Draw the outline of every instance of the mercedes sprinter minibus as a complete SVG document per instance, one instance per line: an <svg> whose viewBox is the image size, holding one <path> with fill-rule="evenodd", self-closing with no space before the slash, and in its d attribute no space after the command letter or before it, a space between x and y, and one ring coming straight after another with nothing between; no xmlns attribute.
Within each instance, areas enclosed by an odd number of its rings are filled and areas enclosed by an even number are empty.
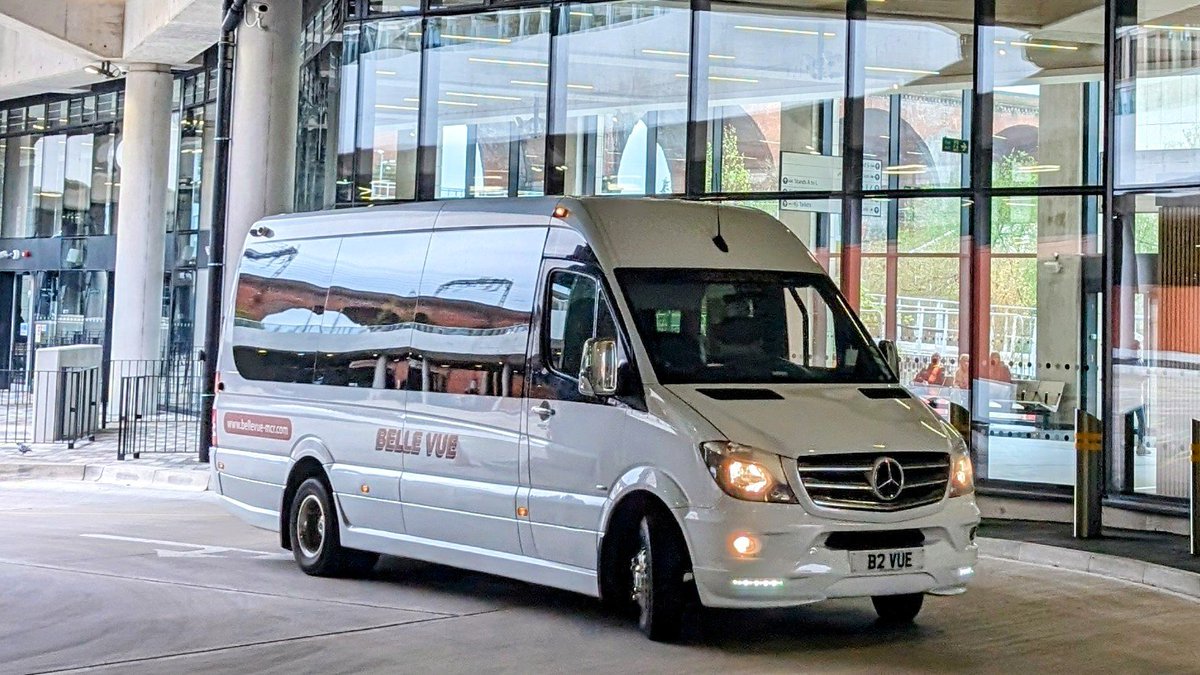
<svg viewBox="0 0 1200 675"><path fill-rule="evenodd" d="M782 222L753 209L650 199L529 198L438 202L269 218L254 226L241 257L223 328L212 460L222 500L247 522L276 531L304 573L339 576L369 570L381 553L418 559L585 593L636 612L640 628L652 639L675 638L688 607L760 608L792 606L840 597L870 597L882 620L911 621L927 594L957 595L973 576L976 558L972 464L961 436L898 383L891 345L876 345L814 256Z"/></svg>

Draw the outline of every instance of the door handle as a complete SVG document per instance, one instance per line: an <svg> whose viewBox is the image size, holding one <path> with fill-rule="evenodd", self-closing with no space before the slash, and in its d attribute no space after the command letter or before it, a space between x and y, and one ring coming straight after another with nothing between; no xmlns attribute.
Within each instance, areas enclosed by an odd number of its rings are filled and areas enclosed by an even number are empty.
<svg viewBox="0 0 1200 675"><path fill-rule="evenodd" d="M555 414L555 410L546 402L544 401L538 405L531 408L531 412L539 416L544 421L548 419Z"/></svg>

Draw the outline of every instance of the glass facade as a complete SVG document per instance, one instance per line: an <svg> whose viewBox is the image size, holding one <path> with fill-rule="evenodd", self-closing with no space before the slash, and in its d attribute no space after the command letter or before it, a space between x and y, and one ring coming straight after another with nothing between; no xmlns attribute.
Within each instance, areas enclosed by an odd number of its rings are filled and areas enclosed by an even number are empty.
<svg viewBox="0 0 1200 675"><path fill-rule="evenodd" d="M33 367L35 350L42 347L76 344L105 344L108 333L108 307L114 231L120 199L122 93L110 84L85 94L0 103L0 247L4 252L0 272L0 370L22 372Z"/></svg>
<svg viewBox="0 0 1200 675"><path fill-rule="evenodd" d="M1085 0L1069 3L956 0L925 4L816 0L777 3L653 0L598 2L329 2L311 12L314 38L305 68L321 63L301 91L301 120L321 119L321 151L299 169L298 207L313 208L417 199L536 195L650 195L726 200L775 214L814 250L876 337L898 343L903 381L948 417L953 404L967 408L982 485L1066 492L1073 480L1076 411L1103 419L1110 494L1184 496L1192 419L1200 407L1200 214L1200 74L1200 12L1138 0ZM7 171L32 173L36 167L14 163Z"/></svg>
<svg viewBox="0 0 1200 675"><path fill-rule="evenodd" d="M163 358L189 358L203 340L203 331L196 328L203 320L203 294L208 290L202 256L211 222L210 192L204 189L211 177L212 162L205 159L212 157L216 108L216 70L210 57L206 66L181 75L175 81L172 121L172 147L165 228L162 330L160 342Z"/></svg>

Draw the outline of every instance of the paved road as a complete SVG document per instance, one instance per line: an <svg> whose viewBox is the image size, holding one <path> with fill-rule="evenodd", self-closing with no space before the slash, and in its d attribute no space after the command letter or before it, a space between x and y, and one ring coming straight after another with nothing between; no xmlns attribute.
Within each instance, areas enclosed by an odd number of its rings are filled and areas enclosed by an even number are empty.
<svg viewBox="0 0 1200 675"><path fill-rule="evenodd" d="M484 575L387 558L367 581L313 579L300 573L268 532L256 530L225 514L211 494L168 493L103 486L0 482L0 672L22 673L90 668L103 672L415 672L857 672L1196 672L1200 667L1200 602L1091 576L1008 562L984 560L977 584L966 597L929 600L917 627L890 629L876 626L868 601L844 601L773 613L712 613L690 631L686 645L663 645L646 642L631 624L604 614L594 600Z"/></svg>

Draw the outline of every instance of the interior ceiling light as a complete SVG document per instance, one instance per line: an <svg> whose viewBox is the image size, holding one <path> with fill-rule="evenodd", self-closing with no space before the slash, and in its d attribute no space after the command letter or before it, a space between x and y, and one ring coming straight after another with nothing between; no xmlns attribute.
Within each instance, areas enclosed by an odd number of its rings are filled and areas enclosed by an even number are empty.
<svg viewBox="0 0 1200 675"><path fill-rule="evenodd" d="M1200 32L1200 26L1184 25L1174 25L1152 24L1143 24L1141 28L1152 29L1167 30Z"/></svg>
<svg viewBox="0 0 1200 675"><path fill-rule="evenodd" d="M1078 51L1079 46L1057 44L1017 41L1010 41L1010 46L1029 48L1037 48L1055 50Z"/></svg>
<svg viewBox="0 0 1200 675"><path fill-rule="evenodd" d="M864 70L874 72L921 75L939 75L938 71L904 68L881 66L864 66Z"/></svg>
<svg viewBox="0 0 1200 675"><path fill-rule="evenodd" d="M809 36L813 36L836 37L836 33L830 32L824 32L808 29L797 29L747 25L734 25L735 29L747 31Z"/></svg>
<svg viewBox="0 0 1200 675"><path fill-rule="evenodd" d="M530 67L547 68L549 64L544 62L527 61L510 59L483 57L468 57L469 62L494 64L501 65L530 66Z"/></svg>

